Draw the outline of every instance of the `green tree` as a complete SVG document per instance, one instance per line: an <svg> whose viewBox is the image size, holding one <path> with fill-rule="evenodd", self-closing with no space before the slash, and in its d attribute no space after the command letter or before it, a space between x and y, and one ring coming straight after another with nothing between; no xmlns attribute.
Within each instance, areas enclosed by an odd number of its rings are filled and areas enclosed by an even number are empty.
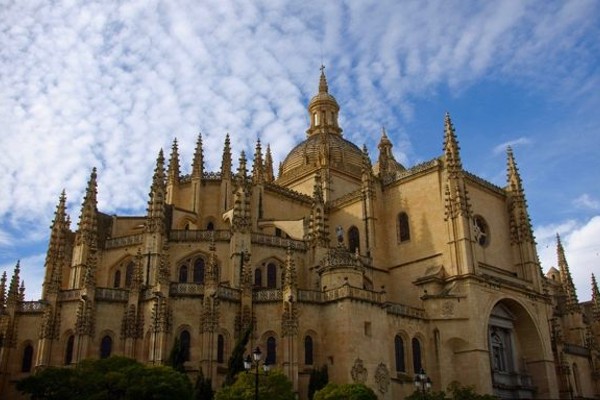
<svg viewBox="0 0 600 400"><path fill-rule="evenodd" d="M357 383L351 384L342 384L340 385L332 383L328 383L324 388L316 392L314 396L314 400L377 400L377 396L373 390L365 385Z"/></svg>
<svg viewBox="0 0 600 400"><path fill-rule="evenodd" d="M446 392L442 391L437 392L431 391L424 393L416 391L405 399L407 400L497 400L497 397L487 394L478 394L475 390L473 386L464 386L454 380L447 388Z"/></svg>
<svg viewBox="0 0 600 400"><path fill-rule="evenodd" d="M315 392L325 387L328 383L328 372L327 365L323 365L322 369L316 368L311 371L308 388L308 396L309 400L313 400Z"/></svg>
<svg viewBox="0 0 600 400"><path fill-rule="evenodd" d="M112 400L130 400L189 399L192 394L191 384L186 375L180 373L169 367L160 366L156 367L143 365L134 360L123 357L113 357L102 360L84 360L74 368L47 368L18 382L16 388L24 394L29 395L32 400L99 400L103 399Z"/></svg>
<svg viewBox="0 0 600 400"><path fill-rule="evenodd" d="M236 380L236 376L241 372L245 370L244 365L244 354L253 328L251 324L250 324L236 343L236 344L228 361L228 368L227 373L224 384L225 386L229 386L233 384Z"/></svg>
<svg viewBox="0 0 600 400"><path fill-rule="evenodd" d="M273 400L295 400L292 382L280 371L274 370L267 374L259 373L259 398ZM253 400L255 392L255 375L252 373L239 373L233 385L224 387L218 390L215 395L215 400Z"/></svg>
<svg viewBox="0 0 600 400"><path fill-rule="evenodd" d="M202 369L200 369L199 373L196 380L193 399L196 400L213 400L214 396L214 392L212 388L212 382L210 378L205 378Z"/></svg>

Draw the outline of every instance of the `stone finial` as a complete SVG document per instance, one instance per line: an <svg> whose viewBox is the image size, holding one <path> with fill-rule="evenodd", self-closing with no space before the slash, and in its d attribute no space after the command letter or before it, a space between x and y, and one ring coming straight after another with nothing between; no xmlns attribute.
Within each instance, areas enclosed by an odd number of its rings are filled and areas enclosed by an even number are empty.
<svg viewBox="0 0 600 400"><path fill-rule="evenodd" d="M257 139L253 163L252 173L252 177L253 183L258 184L263 182L264 176L264 168L263 161L261 144L260 139Z"/></svg>
<svg viewBox="0 0 600 400"><path fill-rule="evenodd" d="M232 172L232 157L230 143L230 138L227 132L225 139L222 157L221 170L221 174L223 179L230 179Z"/></svg>
<svg viewBox="0 0 600 400"><path fill-rule="evenodd" d="M173 141L167 173L167 178L170 183L174 183L179 182L180 172L180 165L177 139L175 138Z"/></svg>
<svg viewBox="0 0 600 400"><path fill-rule="evenodd" d="M19 301L20 295L19 291L20 277L20 260L18 260L15 266L9 287L8 292L7 299L6 301L7 305L15 304Z"/></svg>
<svg viewBox="0 0 600 400"><path fill-rule="evenodd" d="M88 183L85 196L83 201L78 225L78 229L76 237L76 243L81 244L85 243L90 244L91 242L96 240L97 230L97 174L95 166L92 170Z"/></svg>
<svg viewBox="0 0 600 400"><path fill-rule="evenodd" d="M192 166L192 177L198 177L202 178L204 171L203 153L203 149L202 134L199 132L194 153L193 161Z"/></svg>
<svg viewBox="0 0 600 400"><path fill-rule="evenodd" d="M600 321L600 293L596 279L594 274L592 274L592 307L593 317L596 321Z"/></svg>
<svg viewBox="0 0 600 400"><path fill-rule="evenodd" d="M154 172L150 192L150 198L148 202L146 227L146 231L149 232L163 233L165 228L164 218L165 216L165 211L166 189L165 182L164 159L163 149L160 149L156 162L156 166Z"/></svg>
<svg viewBox="0 0 600 400"><path fill-rule="evenodd" d="M264 165L264 178L266 182L274 182L273 161L270 146L268 143L266 150L265 160Z"/></svg>
<svg viewBox="0 0 600 400"><path fill-rule="evenodd" d="M455 175L458 171L462 170L462 165L460 155L460 149L453 124L449 113L447 112L445 116L444 141L444 150L446 167L451 175Z"/></svg>
<svg viewBox="0 0 600 400"><path fill-rule="evenodd" d="M325 72L325 66L321 65L320 69L321 71L319 83L319 93L328 93L328 85L326 76L324 70Z"/></svg>
<svg viewBox="0 0 600 400"><path fill-rule="evenodd" d="M44 292L42 296L44 298L46 293L55 293L59 290L62 279L62 268L65 262L65 257L66 235L68 228L66 209L66 196L64 188L58 202L51 227L51 232L45 262Z"/></svg>
<svg viewBox="0 0 600 400"><path fill-rule="evenodd" d="M507 192L509 196L510 226L511 232L511 242L516 243L525 242L530 243L534 243L534 238L533 231L527 208L527 205L521 179L514 155L510 145L507 149Z"/></svg>
<svg viewBox="0 0 600 400"><path fill-rule="evenodd" d="M561 279L563 291L565 292L566 298L566 307L569 312L580 312L580 309L576 291L566 258L565 253L559 234L556 235L557 243L557 253L558 263Z"/></svg>

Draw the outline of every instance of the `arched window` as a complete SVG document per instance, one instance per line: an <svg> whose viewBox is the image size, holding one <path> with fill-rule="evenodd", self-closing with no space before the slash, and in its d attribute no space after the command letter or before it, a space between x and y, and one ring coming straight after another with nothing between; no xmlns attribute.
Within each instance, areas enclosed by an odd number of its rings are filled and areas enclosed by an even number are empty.
<svg viewBox="0 0 600 400"><path fill-rule="evenodd" d="M260 268L256 268L254 272L254 286L257 287L262 287L262 271Z"/></svg>
<svg viewBox="0 0 600 400"><path fill-rule="evenodd" d="M101 342L100 353L100 358L103 359L110 357L112 350L112 338L107 335L102 338Z"/></svg>
<svg viewBox="0 0 600 400"><path fill-rule="evenodd" d="M30 372L32 367L33 353L33 349L32 345L28 344L24 349L23 351L22 364L21 372Z"/></svg>
<svg viewBox="0 0 600 400"><path fill-rule="evenodd" d="M194 265L193 274L193 282L196 283L203 283L204 281L204 274L205 264L204 259L200 258L199 258L195 261Z"/></svg>
<svg viewBox="0 0 600 400"><path fill-rule="evenodd" d="M413 338L412 341L413 364L413 372L416 373L420 372L422 368L421 350L421 346L419 341L417 338Z"/></svg>
<svg viewBox="0 0 600 400"><path fill-rule="evenodd" d="M115 288L119 288L120 286L121 277L121 273L120 270L117 270L114 275L114 279L113 286Z"/></svg>
<svg viewBox="0 0 600 400"><path fill-rule="evenodd" d="M209 231L213 231L214 229L214 224L213 222L209 222L207 225L206 229Z"/></svg>
<svg viewBox="0 0 600 400"><path fill-rule="evenodd" d="M496 330L491 333L492 360L493 370L503 372L507 371L506 358L506 348L503 341L501 337Z"/></svg>
<svg viewBox="0 0 600 400"><path fill-rule="evenodd" d="M351 253L359 252L360 254L360 237L358 228L354 226L351 226L348 231L348 248Z"/></svg>
<svg viewBox="0 0 600 400"><path fill-rule="evenodd" d="M401 372L406 372L405 364L404 351L404 343L402 337L396 334L394 343L395 349L395 359L396 371Z"/></svg>
<svg viewBox="0 0 600 400"><path fill-rule="evenodd" d="M181 283L186 283L188 279L188 269L187 265L182 265L180 268L179 273L179 277L178 281Z"/></svg>
<svg viewBox="0 0 600 400"><path fill-rule="evenodd" d="M397 222L398 238L398 242L404 242L410 240L410 232L409 219L407 213L402 212L398 214Z"/></svg>
<svg viewBox="0 0 600 400"><path fill-rule="evenodd" d="M267 352L265 362L269 365L275 365L276 363L276 339L273 337L269 337L267 340Z"/></svg>
<svg viewBox="0 0 600 400"><path fill-rule="evenodd" d="M134 268L134 264L133 262L129 262L126 268L125 277L125 286L126 288L130 288L132 283Z"/></svg>
<svg viewBox="0 0 600 400"><path fill-rule="evenodd" d="M74 335L70 335L67 340L67 342L65 352L65 365L68 365L72 363L73 359L74 339Z"/></svg>
<svg viewBox="0 0 600 400"><path fill-rule="evenodd" d="M275 264L271 263L270 262L267 266L267 288L276 288L277 284L277 268Z"/></svg>
<svg viewBox="0 0 600 400"><path fill-rule="evenodd" d="M220 334L217 339L217 362L219 363L223 363L224 361L224 336Z"/></svg>
<svg viewBox="0 0 600 400"><path fill-rule="evenodd" d="M311 336L306 336L304 340L304 347L305 357L304 364L307 365L312 365L313 363L313 340Z"/></svg>
<svg viewBox="0 0 600 400"><path fill-rule="evenodd" d="M183 330L180 334L180 350L184 361L189 361L190 359L190 343L191 341L190 334L187 330Z"/></svg>

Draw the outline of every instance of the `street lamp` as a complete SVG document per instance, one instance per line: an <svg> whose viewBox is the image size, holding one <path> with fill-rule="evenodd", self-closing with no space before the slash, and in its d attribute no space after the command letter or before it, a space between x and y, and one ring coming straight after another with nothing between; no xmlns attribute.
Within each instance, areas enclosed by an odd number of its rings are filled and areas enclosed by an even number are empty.
<svg viewBox="0 0 600 400"><path fill-rule="evenodd" d="M420 372L416 374L415 375L414 379L414 383L416 390L420 392L422 394L422 398L426 398L425 397L426 392L430 390L432 386L432 382L431 380L426 374L423 368L421 368Z"/></svg>
<svg viewBox="0 0 600 400"><path fill-rule="evenodd" d="M259 385L259 367L261 359L262 353L258 345L252 353L252 359L249 354L244 361L244 368L246 369L247 373L250 372L254 364L255 372L253 372L255 375L255 394L254 399L257 400L259 399L258 391ZM263 370L265 374L270 370L270 366L266 360L263 364Z"/></svg>

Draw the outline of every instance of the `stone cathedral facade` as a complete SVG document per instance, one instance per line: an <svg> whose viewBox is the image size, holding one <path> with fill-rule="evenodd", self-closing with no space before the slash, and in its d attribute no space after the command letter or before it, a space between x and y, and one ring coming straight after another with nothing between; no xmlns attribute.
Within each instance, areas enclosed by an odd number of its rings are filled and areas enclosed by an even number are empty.
<svg viewBox="0 0 600 400"><path fill-rule="evenodd" d="M152 179L146 216L106 215L97 209L97 171L92 170L75 232L71 230L64 192L60 197L51 228L41 301L25 301L18 263L10 280L4 275L0 285L0 392L3 398L18 398L14 382L46 366L73 366L83 359L123 355L151 364L165 364L175 340L179 339L187 360L185 366L192 379L200 369L220 388L233 345L248 326L253 326L248 350L260 346L268 362L289 376L300 399L306 399L310 372L326 364L333 383L363 382L374 389L381 400L400 399L413 392L413 376L423 368L438 391L454 381L475 386L479 392L495 394L503 398L598 398L600 394L600 294L593 278L593 301L579 304L559 237L557 245L557 266L543 276L539 263L522 183L512 150L508 149L506 187L498 187L463 169L456 132L448 114L444 120L443 155L409 168L394 160L391 141L383 130L376 159L343 137L338 121L339 108L322 71L318 91L308 106L310 121L306 139L290 151L275 176L270 149L258 142L251 162L242 151L235 170L229 137L225 137L220 172L204 171L202 138L198 136L190 175L181 175L177 141L167 161L160 150Z"/></svg>

